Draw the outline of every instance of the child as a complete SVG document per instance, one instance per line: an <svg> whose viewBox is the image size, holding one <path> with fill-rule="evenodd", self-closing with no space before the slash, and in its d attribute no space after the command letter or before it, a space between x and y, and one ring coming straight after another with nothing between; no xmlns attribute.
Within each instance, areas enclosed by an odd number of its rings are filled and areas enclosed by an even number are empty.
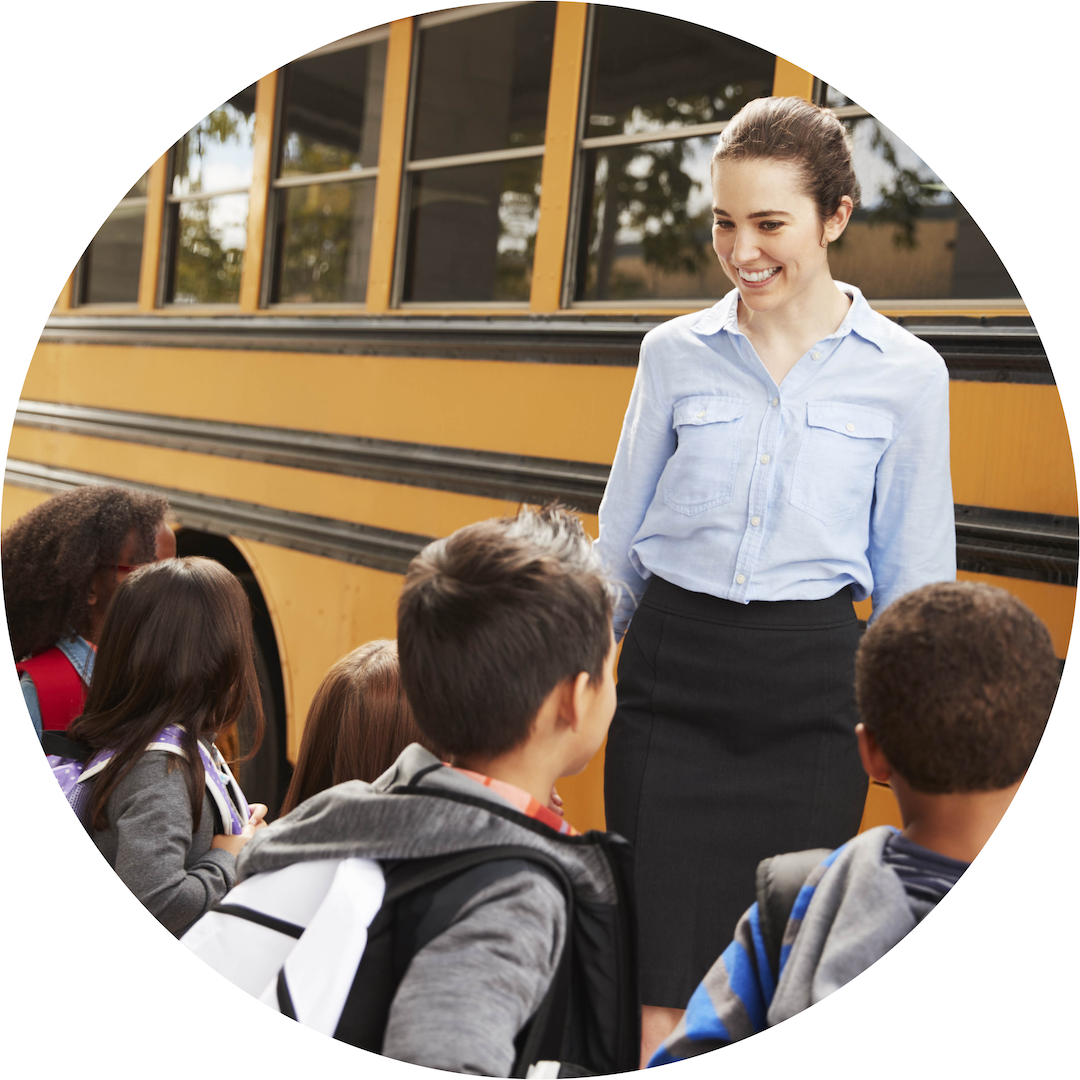
<svg viewBox="0 0 1080 1080"><path fill-rule="evenodd" d="M4 534L2 547L3 587L9 631L24 699L39 738L44 730L62 731L82 711L93 670L94 650L108 604L116 587L134 565L176 556L175 537L165 520L170 508L164 497L113 486L85 486L53 496L17 520Z"/></svg>
<svg viewBox="0 0 1080 1080"><path fill-rule="evenodd" d="M610 591L578 519L556 508L471 525L425 548L410 564L398 607L398 646L402 680L420 730L451 757L449 766L418 745L411 745L376 783L349 782L315 795L255 838L238 863L240 883L223 911L210 913L184 939L200 956L273 1007L346 1042L430 1068L495 1076L521 1075L534 1062L535 1032L555 1030L555 1042L538 1045L544 1059L568 1060L595 1072L627 1071L638 1063L639 1022L626 843L603 833L578 834L546 805L555 780L582 770L602 744L615 707ZM389 904L395 873L461 853L462 858L496 848L488 859L403 911L397 900L395 951L405 938L422 943L400 962L394 990L364 980L375 945L363 935L380 922L383 874ZM341 882L373 872L379 883L373 899ZM385 991L387 1010L375 1023L376 1001ZM497 854L506 873L490 876Z"/></svg>
<svg viewBox="0 0 1080 1080"><path fill-rule="evenodd" d="M1058 665L1047 629L1031 611L1008 593L982 584L945 583L925 586L892 603L864 635L856 660L856 695L862 720L856 729L863 766L872 779L889 783L897 798L905 828L900 832L885 826L862 833L828 856L805 880L784 933L778 981L764 959L758 903L741 916L734 939L697 988L682 1019L648 1064L665 1064L726 1045L796 1014L851 980L903 938L949 890L983 846L1010 803L1038 745L1056 694Z"/></svg>
<svg viewBox="0 0 1080 1080"><path fill-rule="evenodd" d="M389 768L409 743L418 742L430 750L434 750L416 724L400 681L396 641L382 639L360 646L335 663L322 681L309 707L295 771L280 812L284 816L306 799L331 786L353 779L372 782Z"/></svg>
<svg viewBox="0 0 1080 1080"><path fill-rule="evenodd" d="M263 718L254 665L250 607L242 587L231 573L212 560L192 557L152 563L131 573L116 589L101 631L96 669L83 714L70 725L66 735L95 751L82 776L93 785L87 822L96 845L124 882L165 927L178 936L235 884L235 858L264 821L266 806L248 806L213 745L214 738L233 726L250 701L255 723L254 751L261 737Z"/></svg>

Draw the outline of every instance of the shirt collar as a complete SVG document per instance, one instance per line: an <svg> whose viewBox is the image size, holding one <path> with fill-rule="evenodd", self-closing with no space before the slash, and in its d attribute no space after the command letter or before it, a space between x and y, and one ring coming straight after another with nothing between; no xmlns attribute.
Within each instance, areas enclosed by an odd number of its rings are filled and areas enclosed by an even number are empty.
<svg viewBox="0 0 1080 1080"><path fill-rule="evenodd" d="M851 297L852 302L846 316L835 332L823 340L843 337L852 331L884 352L887 328L857 287L838 281L836 286ZM732 290L713 306L701 312L690 324L690 330L705 337L724 330L730 333L740 333L737 320L738 302L738 288Z"/></svg>
<svg viewBox="0 0 1080 1080"><path fill-rule="evenodd" d="M79 673L85 683L89 684L92 674L96 650L94 645L80 635L75 634L61 639L56 643L61 652L65 655Z"/></svg>
<svg viewBox="0 0 1080 1080"><path fill-rule="evenodd" d="M447 767L480 784L499 795L526 816L539 821L558 832L567 835L579 835L571 825L548 807L541 804L530 794L517 786L458 766L454 766L444 763Z"/></svg>

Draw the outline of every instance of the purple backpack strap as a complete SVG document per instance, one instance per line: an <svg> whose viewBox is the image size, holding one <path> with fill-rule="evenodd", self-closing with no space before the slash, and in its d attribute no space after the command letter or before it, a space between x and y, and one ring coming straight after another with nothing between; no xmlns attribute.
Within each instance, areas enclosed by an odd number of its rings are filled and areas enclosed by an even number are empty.
<svg viewBox="0 0 1080 1080"><path fill-rule="evenodd" d="M250 816L250 809L246 800L219 751L213 746L209 752L200 741L198 746L203 765L207 791L217 807L224 826L232 836L241 833ZM56 755L46 755L49 765L65 797L84 826L89 829L88 814L92 785L86 782L98 774L113 756L114 750L106 749L99 752L85 762ZM182 744L183 730L177 725L168 725L147 747L147 751L156 750L185 755Z"/></svg>

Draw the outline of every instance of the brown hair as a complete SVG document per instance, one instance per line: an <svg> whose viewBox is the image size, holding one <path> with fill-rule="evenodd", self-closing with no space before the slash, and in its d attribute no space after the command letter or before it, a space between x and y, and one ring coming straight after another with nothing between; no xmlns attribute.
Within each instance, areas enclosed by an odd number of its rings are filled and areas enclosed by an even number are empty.
<svg viewBox="0 0 1080 1080"><path fill-rule="evenodd" d="M196 741L213 738L232 727L250 701L253 724L251 757L261 742L264 720L254 663L254 649L249 601L237 578L217 562L196 556L153 563L138 568L119 584L103 622L93 676L83 714L69 725L71 735L96 749L113 748L114 756L94 781L90 823L97 830L108 828L107 799L143 754L148 743L168 724L182 725L185 771L195 829L199 827L204 796L204 772Z"/></svg>
<svg viewBox="0 0 1080 1080"><path fill-rule="evenodd" d="M336 784L355 779L371 782L388 769L408 744L418 742L434 752L434 746L417 727L400 680L396 642L384 639L366 643L333 664L316 692L307 715L296 767L281 809L282 816L313 795Z"/></svg>
<svg viewBox="0 0 1080 1080"><path fill-rule="evenodd" d="M410 564L398 606L398 643L402 680L419 727L443 750L453 755L505 753L525 741L542 702L560 682L585 670L593 683L601 677L610 642L612 599L610 588L579 520L567 510L554 506L538 511L523 509L516 518L494 519L473 524L427 546Z"/></svg>
<svg viewBox="0 0 1080 1080"><path fill-rule="evenodd" d="M844 127L831 111L794 97L767 97L752 100L739 111L720 135L711 159L713 168L720 162L731 160L760 159L790 162L799 168L807 195L815 202L820 219L823 223L836 212L844 195L850 196L854 206L859 206L860 186L851 163L851 147Z"/></svg>
<svg viewBox="0 0 1080 1080"><path fill-rule="evenodd" d="M113 486L85 486L59 494L38 505L11 525L2 538L3 586L9 632L15 660L37 654L70 633L87 635L90 625L90 610L87 599L96 570L117 564L127 536L133 529L138 539L134 558L140 563L154 560L155 532L170 510L164 497Z"/></svg>
<svg viewBox="0 0 1080 1080"><path fill-rule="evenodd" d="M932 794L1000 790L1018 781L1031 763L1056 695L1059 667L1046 626L1023 603L1005 591L982 584L954 582L929 585L905 595L886 608L863 637L856 658L856 696L862 719L891 765L914 790Z"/></svg>

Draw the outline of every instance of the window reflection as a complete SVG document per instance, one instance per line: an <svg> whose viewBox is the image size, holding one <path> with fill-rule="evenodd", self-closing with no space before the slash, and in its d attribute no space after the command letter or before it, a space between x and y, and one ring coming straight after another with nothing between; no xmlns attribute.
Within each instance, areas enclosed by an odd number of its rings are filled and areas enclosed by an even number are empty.
<svg viewBox="0 0 1080 1080"><path fill-rule="evenodd" d="M709 164L715 138L705 137L586 151L584 162L584 188L593 192L584 245L579 251L578 295L585 300L630 300L647 298L706 297L726 290L727 282L711 248L711 195Z"/></svg>
<svg viewBox="0 0 1080 1080"><path fill-rule="evenodd" d="M836 278L857 285L870 299L943 299L1016 298L1019 294L1005 268L979 228L941 180L907 145L875 118L865 115L844 120L852 136L854 166L862 189L861 203L840 240L829 247L830 268Z"/></svg>
<svg viewBox="0 0 1080 1080"><path fill-rule="evenodd" d="M174 196L235 190L249 187L252 178L254 134L255 88L253 84L233 97L202 120L176 144L173 156L173 173L171 191Z"/></svg>
<svg viewBox="0 0 1080 1080"><path fill-rule="evenodd" d="M544 140L556 4L534 3L425 28L420 33L412 161L542 144Z"/></svg>
<svg viewBox="0 0 1080 1080"><path fill-rule="evenodd" d="M279 193L278 252L277 278L273 290L274 299L299 303L364 302L366 297L375 187L375 180L360 180L346 183L330 183L284 189Z"/></svg>
<svg viewBox="0 0 1080 1080"><path fill-rule="evenodd" d="M181 304L206 303L237 303L246 241L248 196L236 194L203 200L186 200L172 206L172 234L176 240L168 292L173 302Z"/></svg>
<svg viewBox="0 0 1080 1080"><path fill-rule="evenodd" d="M386 39L301 60L288 65L283 74L283 96L280 176L290 176L377 167L387 43Z"/></svg>
<svg viewBox="0 0 1080 1080"><path fill-rule="evenodd" d="M403 299L407 301L440 302L528 301L531 282L532 263L539 208L541 159L534 157L452 168L427 170L413 174L410 190L408 254Z"/></svg>
<svg viewBox="0 0 1080 1080"><path fill-rule="evenodd" d="M138 296L146 211L148 174L144 174L110 215L89 245L79 265L77 276L77 303L82 304L115 303L136 303Z"/></svg>
<svg viewBox="0 0 1080 1080"><path fill-rule="evenodd" d="M727 120L750 99L771 94L776 57L745 42L681 20L618 7L599 6L595 8L593 55L588 95L587 137L648 132Z"/></svg>

